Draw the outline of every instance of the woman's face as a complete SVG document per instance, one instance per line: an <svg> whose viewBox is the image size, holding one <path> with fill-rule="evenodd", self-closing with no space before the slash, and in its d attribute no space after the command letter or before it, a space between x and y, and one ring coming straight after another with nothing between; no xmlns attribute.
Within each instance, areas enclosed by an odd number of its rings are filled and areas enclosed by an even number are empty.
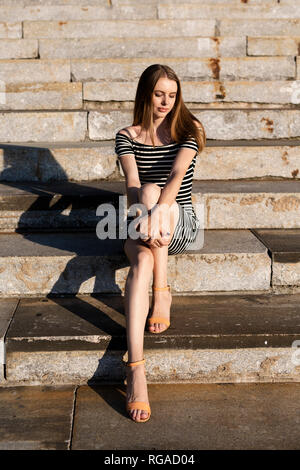
<svg viewBox="0 0 300 470"><path fill-rule="evenodd" d="M157 82L154 88L152 97L153 107L153 112L155 116L163 118L170 112L173 107L175 103L177 90L177 85L176 81L161 77Z"/></svg>

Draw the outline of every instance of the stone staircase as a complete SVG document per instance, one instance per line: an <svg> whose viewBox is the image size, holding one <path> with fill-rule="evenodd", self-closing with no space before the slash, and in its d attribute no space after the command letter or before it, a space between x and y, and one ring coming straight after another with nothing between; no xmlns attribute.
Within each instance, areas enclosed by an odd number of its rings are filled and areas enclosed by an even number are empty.
<svg viewBox="0 0 300 470"><path fill-rule="evenodd" d="M96 236L97 208L101 203L111 203L118 207L120 196L125 194L124 176L114 153L114 138L116 131L132 122L133 99L139 76L149 64L162 63L171 66L181 79L184 99L189 108L203 123L207 136L207 146L197 159L193 188L193 202L202 208L203 234L198 248L169 258L169 279L173 293L171 327L158 337L145 332L145 352L148 381L154 383L299 382L299 360L296 349L300 336L300 39L300 2L293 0L212 0L198 1L79 0L75 2L64 0L0 0L0 306L1 386L49 384L78 384L121 381L125 374L120 360L127 355L123 298L125 282L129 267L119 240L101 240Z"/></svg>

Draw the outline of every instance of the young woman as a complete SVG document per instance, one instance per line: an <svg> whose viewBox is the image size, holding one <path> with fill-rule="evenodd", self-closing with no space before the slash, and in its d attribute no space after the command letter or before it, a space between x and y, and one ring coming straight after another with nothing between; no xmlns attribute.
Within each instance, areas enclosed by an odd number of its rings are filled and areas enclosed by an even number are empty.
<svg viewBox="0 0 300 470"><path fill-rule="evenodd" d="M139 80L135 98L133 124L116 133L115 150L121 164L126 180L126 189L129 206L135 203L142 203L148 212L139 211L134 226L140 235L137 239L129 236L124 245L124 250L130 263L130 268L125 287L125 307L128 351L126 408L131 418L137 422L146 422L150 417L151 412L148 398L143 355L144 331L149 308L149 298L148 293L150 282L153 275L152 304L147 324L150 333L160 333L168 328L170 323L171 292L167 280L167 267L168 255L182 253L195 239L201 224L195 214L191 198L192 181L196 156L206 145L206 136L203 126L186 107L183 101L179 79L173 70L166 65L154 64L145 69Z"/></svg>

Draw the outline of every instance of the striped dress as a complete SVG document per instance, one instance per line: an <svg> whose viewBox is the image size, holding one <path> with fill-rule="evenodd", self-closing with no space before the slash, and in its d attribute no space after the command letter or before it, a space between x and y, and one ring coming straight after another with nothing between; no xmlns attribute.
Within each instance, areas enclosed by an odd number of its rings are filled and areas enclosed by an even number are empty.
<svg viewBox="0 0 300 470"><path fill-rule="evenodd" d="M134 155L138 170L139 177L141 185L148 183L154 183L163 188L171 170L173 162L180 148L185 147L193 149L196 153L187 170L183 179L176 198L179 208L179 218L177 223L171 240L168 246L168 255L175 254L184 252L187 248L195 239L200 228L200 222L195 213L191 198L192 182L197 153L199 149L196 140L192 137L181 144L175 142L170 144L162 145L154 147L151 145L141 143L134 140L125 135L118 132L115 138L115 152L119 159L127 155Z"/></svg>

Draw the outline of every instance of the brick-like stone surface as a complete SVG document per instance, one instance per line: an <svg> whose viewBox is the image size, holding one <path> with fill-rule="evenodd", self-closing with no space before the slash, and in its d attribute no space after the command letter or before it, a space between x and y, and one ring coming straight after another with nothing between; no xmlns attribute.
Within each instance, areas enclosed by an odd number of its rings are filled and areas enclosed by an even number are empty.
<svg viewBox="0 0 300 470"><path fill-rule="evenodd" d="M245 20L241 18L237 19L232 19L227 17L220 20L219 31L220 36L237 36L241 35L254 36L295 36L299 35L300 25L300 19L295 18L289 19L283 19L279 17L273 19L249 18ZM294 0L291 1L295 4Z"/></svg>
<svg viewBox="0 0 300 470"><path fill-rule="evenodd" d="M0 60L0 79L6 83L19 83L24 84L24 83L47 82L70 82L70 61L61 59L51 60L34 59L30 60L23 59L25 60Z"/></svg>
<svg viewBox="0 0 300 470"><path fill-rule="evenodd" d="M28 144L19 147L12 144L0 149L0 181L34 181L67 180L83 181L107 178L120 179L121 174L116 165L117 158L114 152L114 141L107 143L82 143L79 147L75 147L70 144L58 148L47 145L44 149L42 143L39 149ZM290 145L248 146L244 142L243 146L208 146L197 156L194 174L194 180L237 180L243 178L258 178L275 177L300 179L299 160L300 147Z"/></svg>
<svg viewBox="0 0 300 470"><path fill-rule="evenodd" d="M279 5L281 4L273 5L268 4L254 5L229 5L225 1L221 4L214 5L182 3L174 8L172 4L158 4L158 18L163 19L169 19L178 17L185 18L219 19L221 20L225 17L239 20L247 18L258 19L268 19L287 18L289 19L300 18L300 5Z"/></svg>
<svg viewBox="0 0 300 470"><path fill-rule="evenodd" d="M0 38L22 38L22 23L20 22L0 22Z"/></svg>
<svg viewBox="0 0 300 470"><path fill-rule="evenodd" d="M82 109L82 85L80 82L70 83L65 83L53 82L51 83L29 83L31 84L10 83L5 86L5 100L0 100L0 109L7 110L36 110L51 109L55 110L74 109Z"/></svg>
<svg viewBox="0 0 300 470"><path fill-rule="evenodd" d="M91 5L81 6L76 4L62 5L47 5L43 4L37 5L29 5L23 6L19 4L12 6L8 5L0 6L0 21L4 21L11 22L23 20L30 20L34 21L39 20L65 21L74 20L98 20L143 19L156 19L156 10L155 6L145 4L137 5L124 5L117 8L112 8L107 5Z"/></svg>
<svg viewBox="0 0 300 470"><path fill-rule="evenodd" d="M274 193L264 192L250 193L238 193L238 188L229 193L204 194L198 193L194 194L194 198L195 204L204 204L205 208L205 227L212 229L231 228L257 228L261 227L280 228L300 228L300 183L295 183L298 187L298 192L292 192L292 187L290 192ZM264 188L267 189L267 183Z"/></svg>
<svg viewBox="0 0 300 470"><path fill-rule="evenodd" d="M249 140L254 139L265 138L269 139L299 137L300 135L300 111L295 110L217 110L212 109L207 111L195 111L194 114L203 124L208 139L225 140L245 139ZM104 112L93 111L89 112L89 138L93 140L101 140L114 139L116 131L131 124L132 120L132 113L117 110Z"/></svg>
<svg viewBox="0 0 300 470"><path fill-rule="evenodd" d="M279 81L224 81L220 82L206 81L181 81L181 85L183 96L185 102L201 103L222 102L238 102L261 103L272 103L285 104L295 102L294 92L294 88L300 85L295 81ZM137 85L137 81L131 82L117 82L108 81L104 82L87 82L83 84L83 99L89 101L134 101Z"/></svg>
<svg viewBox="0 0 300 470"><path fill-rule="evenodd" d="M300 262L282 263L274 261L273 265L272 276L272 286L300 286Z"/></svg>
<svg viewBox="0 0 300 470"><path fill-rule="evenodd" d="M161 58L156 61L160 63L167 63L177 74L181 80L206 80L210 79L223 80L287 80L295 79L296 75L296 69L295 62L293 57L249 57L229 58L224 57L220 58L203 59L181 58ZM73 81L95 81L99 80L124 81L138 80L141 74L147 67L153 63L153 59L142 58L124 59L89 59L84 60L82 59L71 59L71 69Z"/></svg>
<svg viewBox="0 0 300 470"><path fill-rule="evenodd" d="M17 59L36 58L38 55L38 41L35 39L0 39L0 59Z"/></svg>
<svg viewBox="0 0 300 470"><path fill-rule="evenodd" d="M176 37L171 39L167 38L156 39L146 38L141 41L134 39L123 38L83 39L43 39L39 40L39 52L41 58L96 58L125 57L129 58L142 57L153 57L154 51L159 50L159 55L164 58L169 57L210 57L214 58L222 56L225 57L242 57L246 55L246 39L237 37L211 38L180 38Z"/></svg>
<svg viewBox="0 0 300 470"><path fill-rule="evenodd" d="M63 141L84 141L87 129L87 117L86 112L29 112L19 113L11 112L3 113L0 113L0 141L5 142L29 142L48 141L52 142Z"/></svg>
<svg viewBox="0 0 300 470"><path fill-rule="evenodd" d="M206 147L197 158L194 173L194 179L201 180L226 180L244 178L281 177L286 178L300 178L300 170L299 166L300 150L298 146L275 146L259 146L249 147L245 146L239 147Z"/></svg>
<svg viewBox="0 0 300 470"><path fill-rule="evenodd" d="M248 41L247 46L248 55L253 56L285 56L283 55L297 56L299 50L300 36L298 37L269 37L265 38L259 37L248 37Z"/></svg>
<svg viewBox="0 0 300 470"><path fill-rule="evenodd" d="M49 181L72 180L79 181L104 179L110 177L117 170L116 163L116 158L113 145L90 146L82 144L79 148L71 145L59 148L49 146L44 148L42 144L39 148L27 146L5 146L5 148L0 148L0 180L5 181Z"/></svg>
<svg viewBox="0 0 300 470"><path fill-rule="evenodd" d="M0 281L0 296L32 294L63 293L123 292L129 268L122 246L121 240L100 240L94 232L74 234L67 232L63 234L52 233L26 234L23 238L21 234L1 234ZM176 292L251 290L268 290L270 285L270 259L264 246L247 230L219 231L200 232L198 249L169 258L169 270L170 282Z"/></svg>
<svg viewBox="0 0 300 470"><path fill-rule="evenodd" d="M215 32L215 20L182 20L178 19L174 20L131 20L113 21L109 20L103 21L75 21L61 22L57 21L53 22L39 21L24 21L24 38L35 38L39 39L44 38L100 38L102 39L107 37L126 38L135 37L152 38L157 37L161 38L166 37L174 37L175 31L177 37L193 36L214 36Z"/></svg>

